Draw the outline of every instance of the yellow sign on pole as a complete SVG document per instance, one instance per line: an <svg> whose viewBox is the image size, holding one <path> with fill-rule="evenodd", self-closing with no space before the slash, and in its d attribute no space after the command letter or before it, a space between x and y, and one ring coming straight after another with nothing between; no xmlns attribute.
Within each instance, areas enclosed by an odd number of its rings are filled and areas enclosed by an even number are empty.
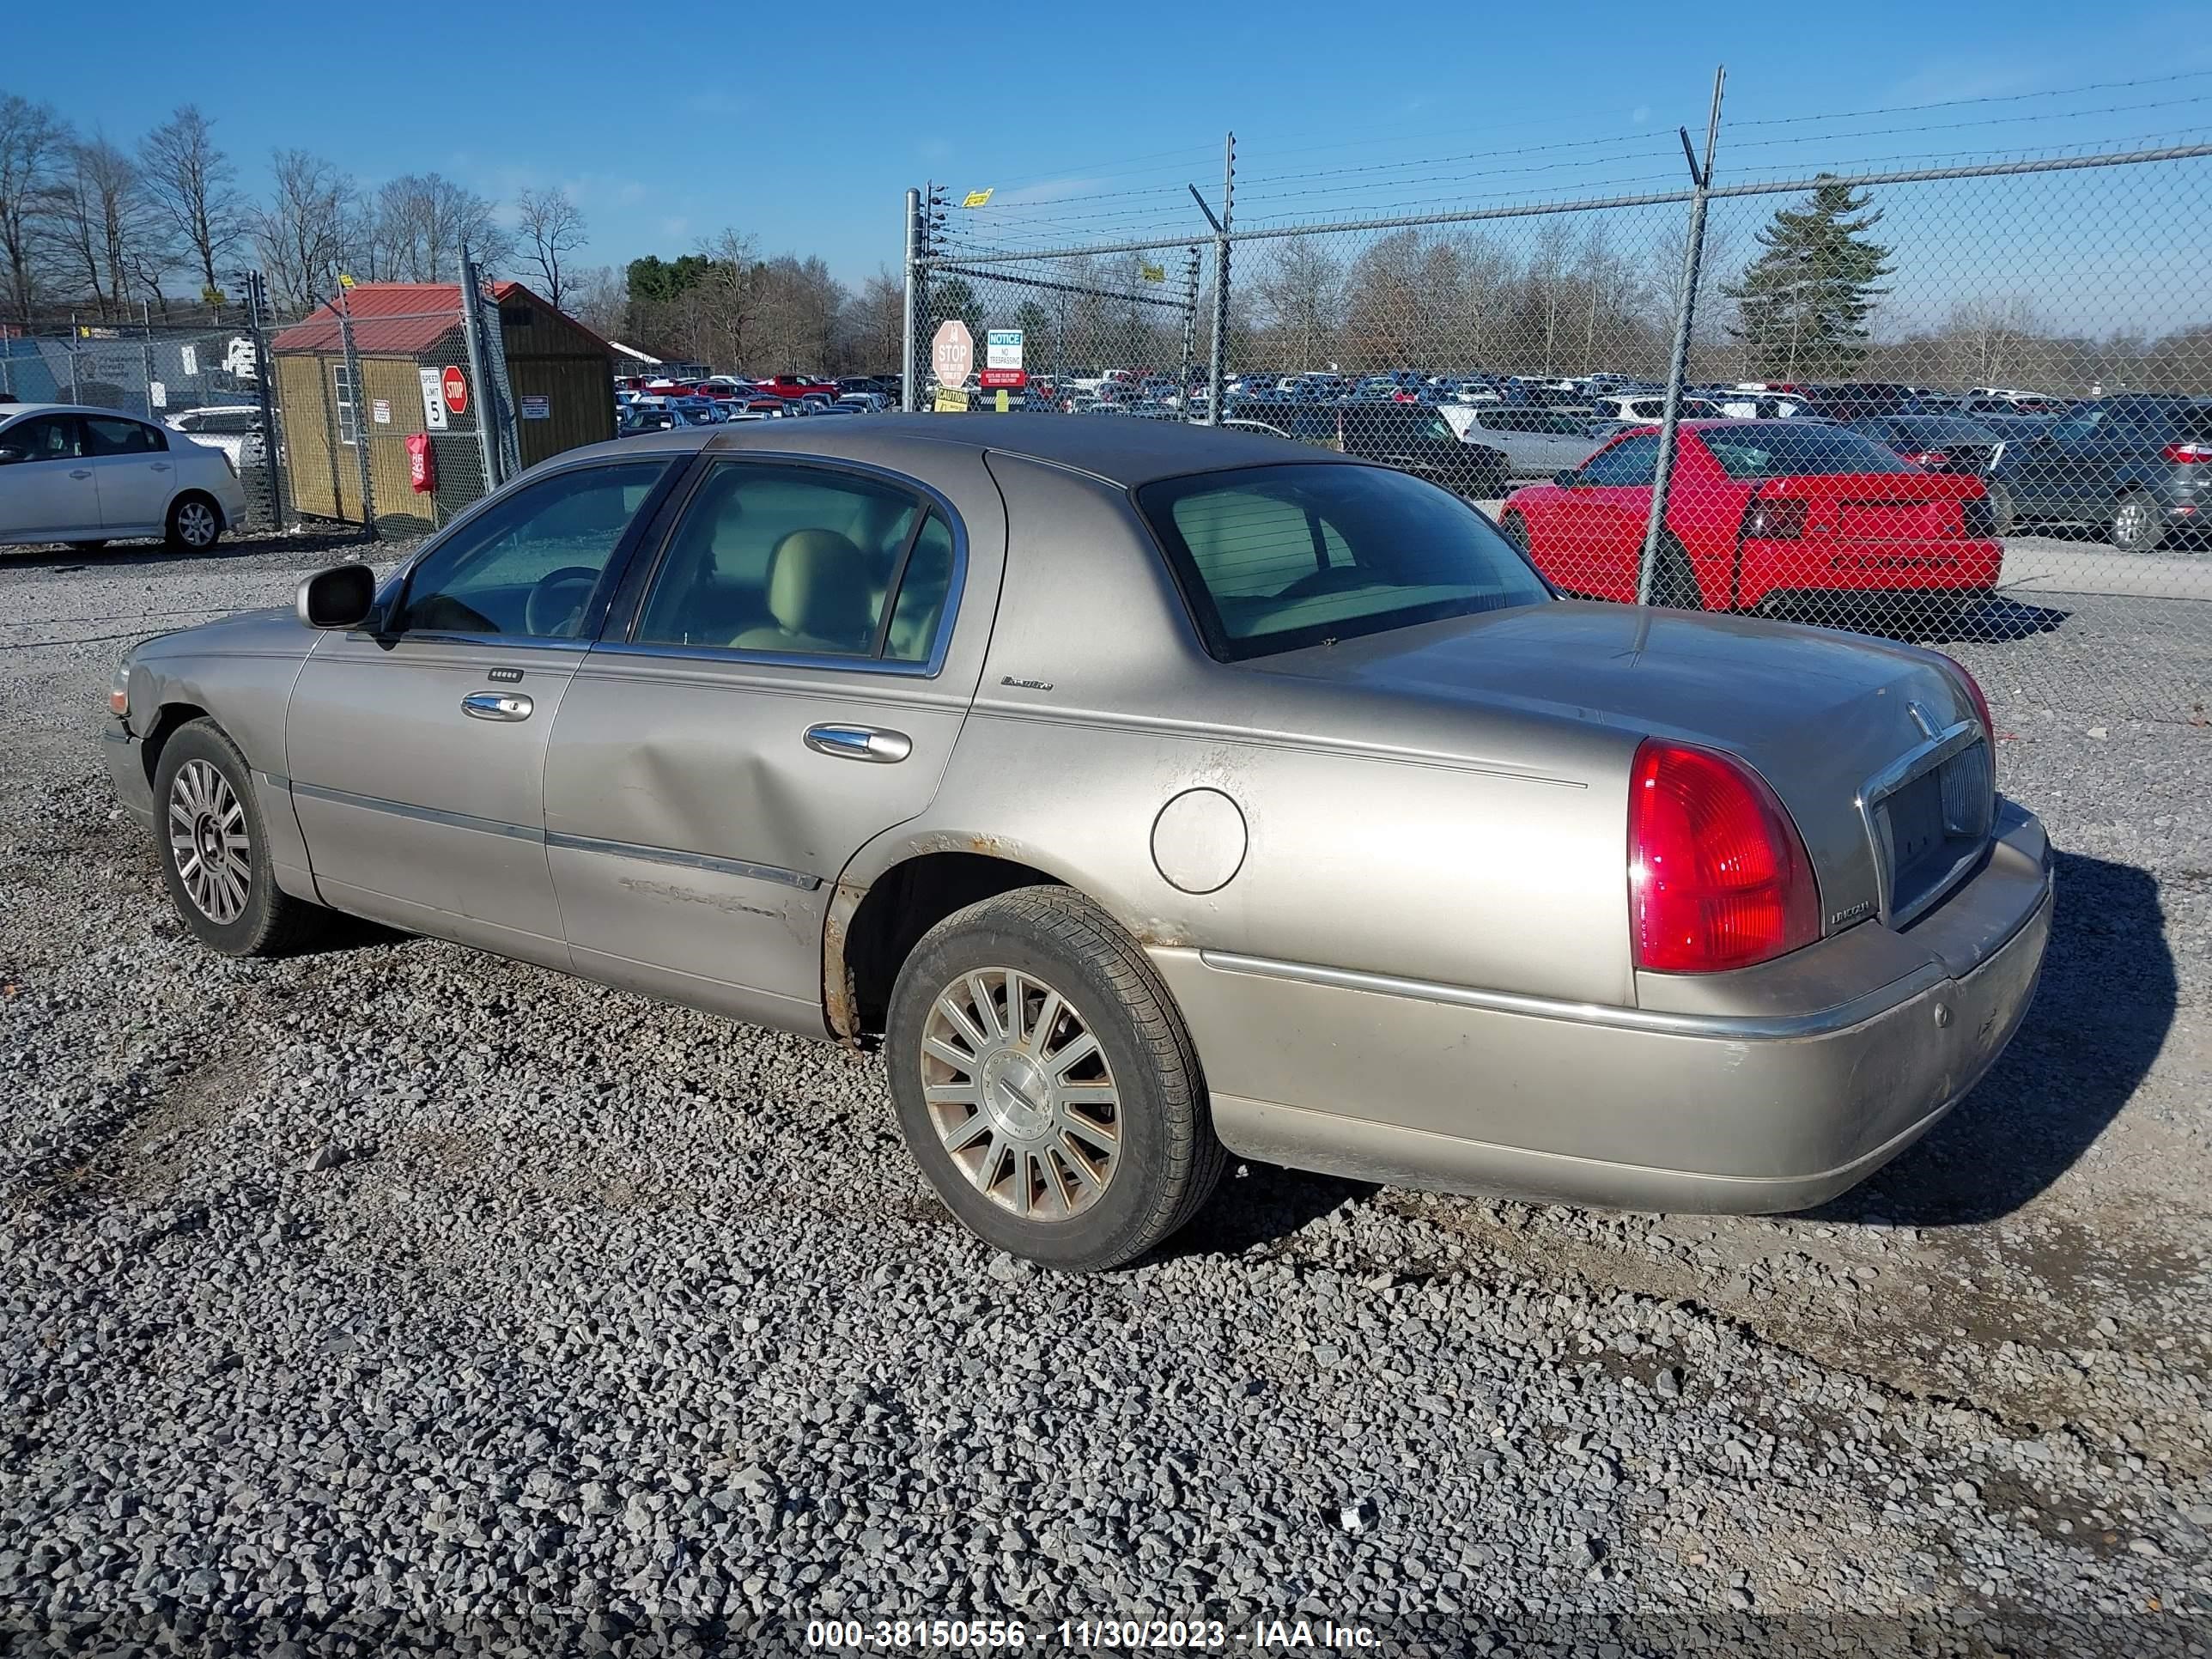
<svg viewBox="0 0 2212 1659"><path fill-rule="evenodd" d="M936 390L933 408L934 412L967 412L969 408L969 394L965 389L939 386Z"/></svg>
<svg viewBox="0 0 2212 1659"><path fill-rule="evenodd" d="M1159 283L1164 281L1165 272L1164 267L1157 264L1140 264L1139 273L1142 280L1151 283Z"/></svg>
<svg viewBox="0 0 2212 1659"><path fill-rule="evenodd" d="M967 192L961 204L963 209L980 209L988 204L994 192L994 187Z"/></svg>

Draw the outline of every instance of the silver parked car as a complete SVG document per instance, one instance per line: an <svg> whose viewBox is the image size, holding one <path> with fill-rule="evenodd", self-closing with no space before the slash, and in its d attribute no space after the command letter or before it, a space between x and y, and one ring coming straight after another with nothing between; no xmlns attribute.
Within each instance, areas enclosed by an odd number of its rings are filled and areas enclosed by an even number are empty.
<svg viewBox="0 0 2212 1659"><path fill-rule="evenodd" d="M247 502L235 466L226 453L121 411L81 405L29 404L0 407L0 545L64 542L92 549L118 538L161 537L179 551L204 552L245 520Z"/></svg>
<svg viewBox="0 0 2212 1659"><path fill-rule="evenodd" d="M886 416L653 434L562 455L459 517L383 582L356 563L308 577L293 607L168 634L137 647L115 678L106 750L118 796L153 831L172 898L201 940L233 955L294 947L331 908L786 1030L882 1048L904 1138L951 1210L992 1243L1063 1267L1102 1267L1153 1246L1202 1204L1229 1153L1382 1181L1648 1207L1767 1212L1810 1206L1853 1184L1924 1133L1993 1062L2029 1005L2051 915L2051 854L2038 820L1995 793L1988 714L1966 672L1933 651L1750 619L1567 602L1467 502L1401 471L1279 440L1156 422Z"/></svg>
<svg viewBox="0 0 2212 1659"><path fill-rule="evenodd" d="M1445 406L1442 410L1464 442L1484 445L1504 453L1509 479L1548 478L1559 471L1579 466L1599 445L1590 428L1597 416L1589 411L1522 405Z"/></svg>

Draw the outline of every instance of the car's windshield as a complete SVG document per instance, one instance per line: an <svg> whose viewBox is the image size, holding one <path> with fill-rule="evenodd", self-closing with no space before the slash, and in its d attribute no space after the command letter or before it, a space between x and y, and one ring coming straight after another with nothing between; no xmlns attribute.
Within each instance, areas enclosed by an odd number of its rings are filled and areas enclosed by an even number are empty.
<svg viewBox="0 0 2212 1659"><path fill-rule="evenodd" d="M1859 434L1832 426L1809 426L1801 430L1764 423L1736 428L1700 428L1698 435L1729 478L1740 480L1840 474L1910 472L1917 469L1887 447L1875 444Z"/></svg>
<svg viewBox="0 0 2212 1659"><path fill-rule="evenodd" d="M1540 578L1487 519L1450 493L1392 469L1354 465L1292 464L1164 480L1139 489L1136 496L1214 655L1229 661L1458 615L1546 602L1552 597Z"/></svg>

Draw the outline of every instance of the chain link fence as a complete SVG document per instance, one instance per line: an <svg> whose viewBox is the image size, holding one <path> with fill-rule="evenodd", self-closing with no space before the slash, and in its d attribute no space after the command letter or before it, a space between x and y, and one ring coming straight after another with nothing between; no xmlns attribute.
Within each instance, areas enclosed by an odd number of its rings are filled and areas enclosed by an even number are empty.
<svg viewBox="0 0 2212 1659"><path fill-rule="evenodd" d="M144 310L134 319L64 314L0 330L0 406L51 402L122 410L222 453L243 486L247 512L233 533L356 528L366 537L405 538L433 530L520 469L516 418L497 304L478 283L340 289L331 299L287 313L272 305L258 273L243 272L239 304Z"/></svg>
<svg viewBox="0 0 2212 1659"><path fill-rule="evenodd" d="M1813 155L1790 119L1723 127L1718 86L1704 143L1666 133L1672 173L1619 180L1669 188L1485 201L1479 178L1450 178L1458 206L1414 199L1353 212L1408 174L1253 191L1230 166L1214 186L1146 186L1110 197L959 209L933 188L916 200L908 275L915 363L944 320L1022 332L1026 385L1003 406L1087 417L1143 418L1261 429L1409 467L1476 501L1564 592L1589 599L1766 615L1936 644L1996 646L2021 699L2203 724L2212 654L2212 558L2201 538L2212 507L2212 277L2197 252L2212 225L2212 143L2166 142L1890 167ZM1000 408L979 386L947 398L924 374L910 407ZM1505 161L1499 192L1550 162Z"/></svg>

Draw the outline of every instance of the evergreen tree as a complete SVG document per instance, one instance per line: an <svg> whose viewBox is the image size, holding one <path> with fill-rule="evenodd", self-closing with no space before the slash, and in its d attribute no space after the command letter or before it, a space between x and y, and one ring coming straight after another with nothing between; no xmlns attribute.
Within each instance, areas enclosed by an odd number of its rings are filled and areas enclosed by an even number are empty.
<svg viewBox="0 0 2212 1659"><path fill-rule="evenodd" d="M1869 210L1869 197L1841 181L1823 176L1800 209L1781 209L1757 236L1763 251L1725 295L1739 302L1739 320L1731 333L1749 343L1764 377L1790 380L1817 380L1845 376L1866 356L1870 332L1866 323L1893 268L1887 263L1890 251L1864 235L1882 216L1881 210Z"/></svg>

